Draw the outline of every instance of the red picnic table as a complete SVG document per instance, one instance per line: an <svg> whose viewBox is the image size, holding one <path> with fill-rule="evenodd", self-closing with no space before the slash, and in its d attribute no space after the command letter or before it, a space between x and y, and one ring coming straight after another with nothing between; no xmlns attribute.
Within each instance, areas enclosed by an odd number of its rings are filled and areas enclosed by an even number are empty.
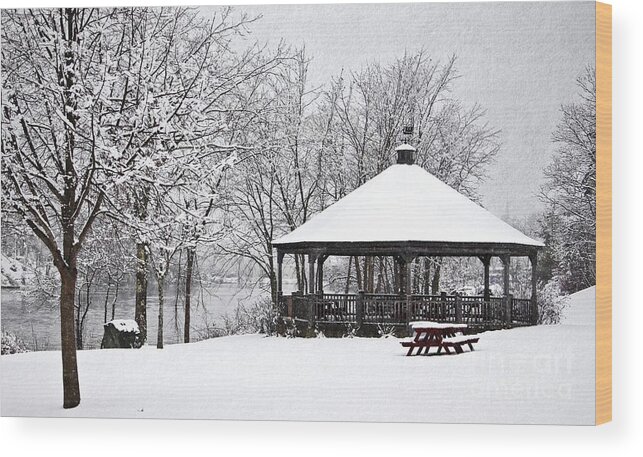
<svg viewBox="0 0 643 457"><path fill-rule="evenodd" d="M450 348L453 348L457 354L463 353L463 346L467 345L472 352L474 350L473 343L479 342L479 335L463 335L464 330L468 328L467 324L443 323L428 321L417 321L410 323L415 335L411 341L405 341L401 342L402 346L409 348L407 356L413 355L414 348L418 348L416 355L428 354L431 347L436 347L438 355L444 349L447 354L451 354Z"/></svg>

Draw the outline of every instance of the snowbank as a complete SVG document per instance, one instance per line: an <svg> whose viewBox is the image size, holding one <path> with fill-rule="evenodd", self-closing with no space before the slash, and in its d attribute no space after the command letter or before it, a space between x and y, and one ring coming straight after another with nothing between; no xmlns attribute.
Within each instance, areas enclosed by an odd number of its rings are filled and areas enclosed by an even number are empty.
<svg viewBox="0 0 643 457"><path fill-rule="evenodd" d="M595 326L595 305L596 287L594 286L575 293L568 296L566 305L562 312L561 321L562 324L571 325L582 325Z"/></svg>

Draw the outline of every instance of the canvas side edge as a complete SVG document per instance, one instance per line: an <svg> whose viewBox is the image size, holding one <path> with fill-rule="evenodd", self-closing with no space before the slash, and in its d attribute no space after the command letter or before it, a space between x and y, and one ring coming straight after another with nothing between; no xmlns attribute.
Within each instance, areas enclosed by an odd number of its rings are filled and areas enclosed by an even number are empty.
<svg viewBox="0 0 643 457"><path fill-rule="evenodd" d="M612 5L596 2L596 106L597 188L596 269L597 278L596 299L596 334L595 421L596 425L611 421L612 417L612 208L612 44Z"/></svg>

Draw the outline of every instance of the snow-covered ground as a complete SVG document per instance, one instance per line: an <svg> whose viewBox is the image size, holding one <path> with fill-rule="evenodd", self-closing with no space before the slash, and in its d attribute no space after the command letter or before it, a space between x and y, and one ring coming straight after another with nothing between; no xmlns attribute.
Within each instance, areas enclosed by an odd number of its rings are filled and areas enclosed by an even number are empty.
<svg viewBox="0 0 643 457"><path fill-rule="evenodd" d="M483 333L474 353L425 357L406 357L397 339L301 339L267 338L257 335L225 337L186 345L171 345L160 351L150 347L137 350L97 350L79 352L79 362L82 402L78 408L66 411L61 408L61 365L59 352L40 352L0 357L1 378L0 407L2 415L47 416L316 420L590 424L594 422L594 319L571 325L542 326ZM588 293L579 295L586 301L582 312L593 314L593 304ZM570 299L569 310L579 301L577 296Z"/></svg>
<svg viewBox="0 0 643 457"><path fill-rule="evenodd" d="M567 325L585 325L594 326L595 320L595 303L596 287L593 286L568 296L566 305L562 312L561 323Z"/></svg>

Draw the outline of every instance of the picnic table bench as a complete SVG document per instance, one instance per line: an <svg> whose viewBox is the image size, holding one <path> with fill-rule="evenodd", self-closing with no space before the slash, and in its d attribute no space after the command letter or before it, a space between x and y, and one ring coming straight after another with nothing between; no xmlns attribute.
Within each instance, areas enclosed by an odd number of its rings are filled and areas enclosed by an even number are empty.
<svg viewBox="0 0 643 457"><path fill-rule="evenodd" d="M467 345L472 352L474 350L473 345L479 341L479 335L464 335L463 331L467 328L467 324L442 323L427 321L420 321L418 322L412 322L411 326L414 331L414 338L410 341L405 341L401 342L402 347L408 348L407 356L411 356L416 348L418 349L416 355L428 354L431 347L436 347L439 354L443 349L449 355L451 352L450 348L453 348L457 354L464 353L463 346Z"/></svg>

